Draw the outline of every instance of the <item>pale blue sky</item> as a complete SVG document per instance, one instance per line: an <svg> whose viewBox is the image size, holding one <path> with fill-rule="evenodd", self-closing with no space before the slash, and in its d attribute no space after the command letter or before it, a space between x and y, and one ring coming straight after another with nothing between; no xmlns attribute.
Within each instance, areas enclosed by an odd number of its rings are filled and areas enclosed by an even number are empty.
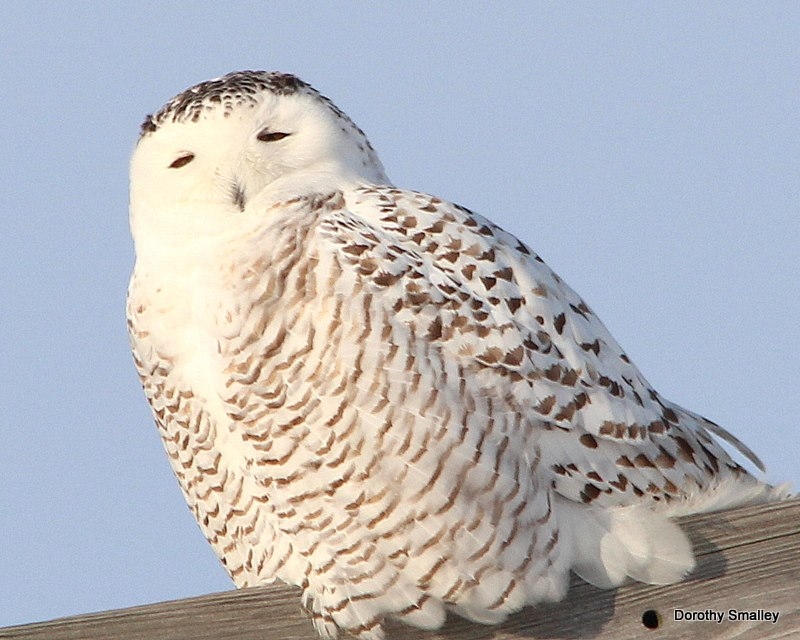
<svg viewBox="0 0 800 640"><path fill-rule="evenodd" d="M124 295L134 255L127 227L127 163L141 120L182 88L235 69L256 68L295 72L329 96L367 132L395 183L451 199L488 216L532 245L593 307L653 384L666 396L719 422L750 444L768 464L768 479L800 482L797 414L800 341L800 4L795 2L545 3L213 3L195 2L5 2L0 9L0 224L0 626L207 593L232 587L183 504L134 372L125 334Z"/></svg>

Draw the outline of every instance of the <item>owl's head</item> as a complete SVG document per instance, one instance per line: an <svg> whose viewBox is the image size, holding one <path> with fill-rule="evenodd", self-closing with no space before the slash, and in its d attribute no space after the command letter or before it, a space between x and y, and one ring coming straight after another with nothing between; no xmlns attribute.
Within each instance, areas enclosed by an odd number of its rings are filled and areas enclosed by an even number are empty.
<svg viewBox="0 0 800 640"><path fill-rule="evenodd" d="M145 119L131 163L131 223L136 237L138 228L158 217L173 217L172 226L186 224L189 216L196 218L206 212L224 216L244 212L249 202L267 190L294 195L329 190L350 182L389 184L382 165L363 132L329 100L300 79L288 74L259 71L241 71L195 85L170 100L161 110Z"/></svg>

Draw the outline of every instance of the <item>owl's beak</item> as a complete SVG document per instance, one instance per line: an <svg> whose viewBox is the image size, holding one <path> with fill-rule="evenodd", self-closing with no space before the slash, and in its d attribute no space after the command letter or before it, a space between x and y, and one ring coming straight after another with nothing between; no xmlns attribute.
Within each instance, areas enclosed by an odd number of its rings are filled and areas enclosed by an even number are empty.
<svg viewBox="0 0 800 640"><path fill-rule="evenodd" d="M243 212L245 208L246 202L246 197L244 189L240 184L236 183L232 186L231 190L233 202L237 205L239 209Z"/></svg>

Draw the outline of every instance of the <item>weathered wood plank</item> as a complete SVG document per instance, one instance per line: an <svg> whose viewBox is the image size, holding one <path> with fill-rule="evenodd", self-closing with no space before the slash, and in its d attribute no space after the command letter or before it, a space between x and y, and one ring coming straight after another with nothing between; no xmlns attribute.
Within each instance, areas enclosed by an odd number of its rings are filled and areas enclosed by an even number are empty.
<svg viewBox="0 0 800 640"><path fill-rule="evenodd" d="M413 640L509 640L513 638L573 639L586 638L598 640L710 638L729 640L768 640L800 637L800 499L773 504L687 518L683 522L695 546L699 565L688 579L677 585L659 587L631 584L614 591L601 591L575 579L565 602L523 610L498 627L485 627L454 617L438 632L423 632L395 623L387 624L387 638ZM0 638L27 638L33 640L156 640L314 640L316 636L300 605L299 590L284 586L227 592L183 600L0 629ZM677 610L696 612L710 610L722 612L723 622L676 621ZM778 611L777 622L761 620L733 621L727 618L730 609L747 612ZM652 630L643 624L644 612L655 612L647 618L660 623Z"/></svg>

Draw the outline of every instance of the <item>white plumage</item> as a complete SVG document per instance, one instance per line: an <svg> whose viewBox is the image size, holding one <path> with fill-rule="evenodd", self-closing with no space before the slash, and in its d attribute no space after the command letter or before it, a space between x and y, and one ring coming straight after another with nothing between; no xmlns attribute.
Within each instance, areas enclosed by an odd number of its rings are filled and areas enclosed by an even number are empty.
<svg viewBox="0 0 800 640"><path fill-rule="evenodd" d="M322 636L333 637L342 628L365 640L380 638L386 615L426 628L440 627L448 610L486 624L498 622L515 609L564 596L570 569L598 586L612 587L629 578L657 584L679 581L694 565L690 542L669 517L782 497L783 491L762 483L731 459L716 438L729 441L760 467L757 457L721 428L663 398L653 390L587 305L523 243L478 215L429 195L393 188L363 132L326 98L291 74L239 71L185 90L144 123L131 166L131 223L137 259L129 290L128 317L135 362L180 486L201 528L239 588L280 579L304 588L304 600Z"/></svg>

